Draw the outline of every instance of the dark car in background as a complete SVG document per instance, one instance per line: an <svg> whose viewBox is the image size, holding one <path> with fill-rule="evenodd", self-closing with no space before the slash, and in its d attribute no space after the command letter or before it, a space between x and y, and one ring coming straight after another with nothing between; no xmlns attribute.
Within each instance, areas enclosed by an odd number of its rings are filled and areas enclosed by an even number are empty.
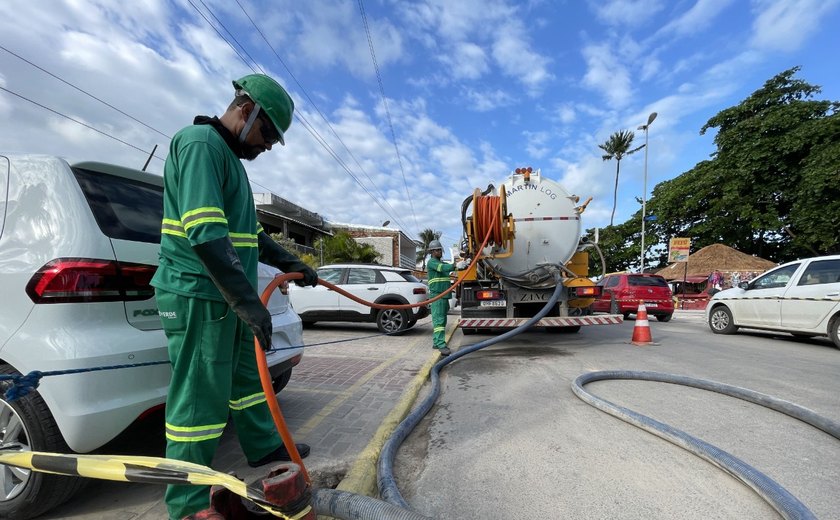
<svg viewBox="0 0 840 520"><path fill-rule="evenodd" d="M673 293L665 279L659 275L647 273L613 273L605 276L596 284L601 287L601 294L596 300L592 307L593 312L618 313L623 315L626 320L629 316L637 313L640 303L644 302L648 314L656 317L658 321L666 322L670 320L674 311Z"/></svg>

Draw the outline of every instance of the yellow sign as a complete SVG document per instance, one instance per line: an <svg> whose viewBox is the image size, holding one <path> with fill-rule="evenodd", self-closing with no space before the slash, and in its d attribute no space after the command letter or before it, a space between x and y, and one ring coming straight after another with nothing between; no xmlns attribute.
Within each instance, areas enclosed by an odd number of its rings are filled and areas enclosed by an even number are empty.
<svg viewBox="0 0 840 520"><path fill-rule="evenodd" d="M670 239L668 259L670 263L679 262L687 262L689 257L689 252L691 240L690 238L677 238L675 237Z"/></svg>

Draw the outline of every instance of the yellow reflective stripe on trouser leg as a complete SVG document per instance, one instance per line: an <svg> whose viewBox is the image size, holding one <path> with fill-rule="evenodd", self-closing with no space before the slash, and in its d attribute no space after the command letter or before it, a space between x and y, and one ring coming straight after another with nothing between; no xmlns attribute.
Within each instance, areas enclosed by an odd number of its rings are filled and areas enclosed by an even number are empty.
<svg viewBox="0 0 840 520"><path fill-rule="evenodd" d="M254 405L266 402L266 397L264 392L260 392L238 399L229 401L229 407L233 410L243 410Z"/></svg>
<svg viewBox="0 0 840 520"><path fill-rule="evenodd" d="M167 422L165 425L166 433L166 438L175 442L196 442L213 439L220 437L224 430L226 423L222 423L210 425L192 426L181 426L173 425Z"/></svg>

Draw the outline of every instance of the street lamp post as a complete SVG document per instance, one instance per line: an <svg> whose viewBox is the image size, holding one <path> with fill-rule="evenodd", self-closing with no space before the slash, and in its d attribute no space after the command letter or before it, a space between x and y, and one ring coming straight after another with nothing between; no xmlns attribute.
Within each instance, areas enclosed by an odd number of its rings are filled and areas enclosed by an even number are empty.
<svg viewBox="0 0 840 520"><path fill-rule="evenodd" d="M645 257L645 234L646 212L647 173L648 165L648 130L651 123L657 118L657 112L652 112L649 116L647 123L638 127L639 130L644 130L645 134L645 147L644 170L643 192L642 201L642 221L641 236L640 273L644 273Z"/></svg>

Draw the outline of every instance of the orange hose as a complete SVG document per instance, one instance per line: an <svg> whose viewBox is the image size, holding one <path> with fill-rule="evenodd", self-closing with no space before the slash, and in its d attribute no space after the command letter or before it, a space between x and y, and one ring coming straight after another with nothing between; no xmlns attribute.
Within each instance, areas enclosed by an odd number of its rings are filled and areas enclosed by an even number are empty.
<svg viewBox="0 0 840 520"><path fill-rule="evenodd" d="M266 356L255 336L254 344L257 362L262 388L266 396L266 400L276 427L293 462L299 465L303 476L307 484L311 484L311 480L298 451L281 411L277 397L273 389L271 377L267 363ZM287 273L276 277L268 284L261 296L261 301L267 306L270 296L278 286L288 280L303 278L302 273Z"/></svg>
<svg viewBox="0 0 840 520"><path fill-rule="evenodd" d="M255 336L254 342L257 364L263 391L276 427L294 463L298 464L307 483L311 485L311 480L283 416L276 395L274 391L265 353ZM372 303L359 298L328 282L319 279L318 283L347 297L359 303L378 309L407 309L426 305L441 298L446 294L454 290L457 285L461 283L463 276L447 290L431 299L414 304L389 305ZM292 272L279 275L270 281L261 295L261 302L266 306L275 289L285 282L293 280L299 280L303 278L303 274L298 272ZM495 212L485 214L490 223L487 233L481 246L466 272L476 263L480 256L480 252L488 242L499 213L497 200Z"/></svg>

